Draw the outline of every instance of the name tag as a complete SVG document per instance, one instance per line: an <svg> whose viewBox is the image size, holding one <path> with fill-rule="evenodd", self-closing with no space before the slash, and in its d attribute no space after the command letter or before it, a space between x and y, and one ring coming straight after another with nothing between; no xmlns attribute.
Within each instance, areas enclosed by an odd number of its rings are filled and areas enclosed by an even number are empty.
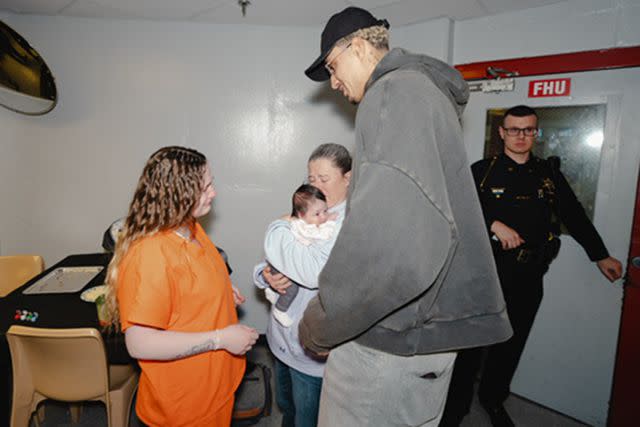
<svg viewBox="0 0 640 427"><path fill-rule="evenodd" d="M503 187L492 187L491 190L492 194L497 198L499 198L504 194L505 190L505 188Z"/></svg>

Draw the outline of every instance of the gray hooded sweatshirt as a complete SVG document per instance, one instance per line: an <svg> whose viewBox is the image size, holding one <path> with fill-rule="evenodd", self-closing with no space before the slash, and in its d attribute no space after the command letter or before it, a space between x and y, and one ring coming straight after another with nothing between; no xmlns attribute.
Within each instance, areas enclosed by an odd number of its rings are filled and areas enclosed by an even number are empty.
<svg viewBox="0 0 640 427"><path fill-rule="evenodd" d="M382 58L369 80L356 117L356 146L346 218L333 250L319 278L319 296L311 300L299 327L300 338L305 348L320 353L349 340L386 352L399 355L425 354L486 345L507 340L512 334L491 251L490 244L463 143L460 117L469 97L467 84L456 70L436 59L394 48Z"/></svg>

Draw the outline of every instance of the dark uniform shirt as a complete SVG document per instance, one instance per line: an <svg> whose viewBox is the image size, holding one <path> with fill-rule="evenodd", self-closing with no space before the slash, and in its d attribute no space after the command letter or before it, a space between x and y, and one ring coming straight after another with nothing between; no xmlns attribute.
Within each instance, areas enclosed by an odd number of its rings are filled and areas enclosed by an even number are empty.
<svg viewBox="0 0 640 427"><path fill-rule="evenodd" d="M554 210L571 235L585 250L592 261L597 261L610 256L602 240L565 178L559 170L553 171L549 162L531 155L526 163L518 164L504 153L496 157L479 161L471 166L488 230L494 221L498 220L516 231L525 241L524 248L538 249L548 239L549 233L553 231L552 214Z"/></svg>

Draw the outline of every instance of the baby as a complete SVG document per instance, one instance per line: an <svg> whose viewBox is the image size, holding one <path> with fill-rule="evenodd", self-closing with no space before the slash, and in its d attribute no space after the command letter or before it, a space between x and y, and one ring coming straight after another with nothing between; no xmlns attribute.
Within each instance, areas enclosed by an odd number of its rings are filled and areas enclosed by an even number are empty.
<svg viewBox="0 0 640 427"><path fill-rule="evenodd" d="M311 185L303 184L293 193L292 202L291 224L290 229L298 244L308 246L323 242L331 238L335 232L336 228L335 215L329 214L325 195L317 188ZM286 313L298 293L299 284L292 282L291 286L287 289L285 294L281 295L271 288L265 288L266 298L274 305L273 314L274 318L285 327L290 327L294 320ZM279 273L274 266L270 265L272 273Z"/></svg>

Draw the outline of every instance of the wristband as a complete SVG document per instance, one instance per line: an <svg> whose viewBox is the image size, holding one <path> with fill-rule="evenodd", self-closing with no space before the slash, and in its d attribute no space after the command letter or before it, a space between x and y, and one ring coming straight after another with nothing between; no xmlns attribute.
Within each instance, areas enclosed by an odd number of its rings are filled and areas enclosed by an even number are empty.
<svg viewBox="0 0 640 427"><path fill-rule="evenodd" d="M221 339L219 333L221 331L217 330L214 330L213 333L213 342L214 346L213 350L219 350L221 347Z"/></svg>

